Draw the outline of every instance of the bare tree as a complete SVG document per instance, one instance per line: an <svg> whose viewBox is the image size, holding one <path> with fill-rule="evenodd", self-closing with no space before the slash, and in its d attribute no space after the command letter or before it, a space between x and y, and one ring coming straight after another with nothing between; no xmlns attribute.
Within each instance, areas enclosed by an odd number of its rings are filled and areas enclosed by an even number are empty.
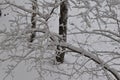
<svg viewBox="0 0 120 80"><path fill-rule="evenodd" d="M56 0L40 0L35 3L33 3L37 1L31 0L33 1L28 1L27 8L25 3L23 6L22 4L18 5L18 4L11 1L6 0L0 3L0 4L5 6L4 10L8 8L16 15L14 19L9 20L11 24L6 28L6 26L0 24L1 27L2 25L5 29L0 29L1 38L0 43L0 61L2 64L7 63L6 67L3 67L6 69L4 79L11 75L14 70L23 62L27 63L27 66L29 66L30 70L35 70L37 73L40 79L49 80L47 79L58 80L58 79L65 80L78 80L82 79L87 80L120 80L120 55L119 51L120 45L120 16L119 11L120 1L118 0L64 0L60 1ZM53 64L53 59L55 59L62 64L58 65ZM56 30L52 29L54 25L54 27L59 26L59 32L57 35ZM32 10L30 7L32 2ZM65 60L64 59L64 55L66 55ZM28 40L30 36L30 42ZM60 14L59 11L59 6L60 8ZM36 41L31 44L34 40ZM69 9L69 14L67 13ZM69 18L69 21L66 19ZM34 33L38 33L37 35ZM37 25L36 23L37 20Z"/></svg>
<svg viewBox="0 0 120 80"><path fill-rule="evenodd" d="M2 11L0 9L0 16L2 16Z"/></svg>
<svg viewBox="0 0 120 80"><path fill-rule="evenodd" d="M32 10L35 12L32 13L31 20L31 28L35 29L36 27L36 21L35 17L36 19L36 14L37 4L37 0L33 0L35 1L31 1L33 2L32 5ZM30 37L30 42L34 42L33 41L35 37L35 32L32 32L31 36Z"/></svg>
<svg viewBox="0 0 120 80"><path fill-rule="evenodd" d="M68 4L68 1L66 0L63 1L61 0L62 2L60 5L60 11L59 24L59 34L62 38L59 39L60 44L62 42L66 42L67 40L67 22L68 14L67 16L68 12L68 6L67 8ZM66 51L65 47L63 47L57 46L57 53L56 51L57 55L56 58L57 62L59 62L63 63L64 61L65 49Z"/></svg>

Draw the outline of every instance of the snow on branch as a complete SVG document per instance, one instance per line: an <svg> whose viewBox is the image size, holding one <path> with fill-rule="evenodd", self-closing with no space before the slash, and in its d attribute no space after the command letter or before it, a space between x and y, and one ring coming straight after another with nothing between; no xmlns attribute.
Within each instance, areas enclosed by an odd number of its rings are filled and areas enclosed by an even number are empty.
<svg viewBox="0 0 120 80"><path fill-rule="evenodd" d="M20 6L15 4L10 2L11 1L6 1L6 4L8 4L13 6L26 12L31 13L35 13L40 16L43 17L45 16L43 14L39 12L34 12L36 11L29 9L24 8L26 7Z"/></svg>
<svg viewBox="0 0 120 80"><path fill-rule="evenodd" d="M120 80L120 74L116 71L118 70L114 70L116 69L110 67L110 66L97 56L87 51L81 47L82 48L79 48L67 43L54 43L53 41L53 44L63 46L61 47L66 47L66 48L71 50L72 51L77 53L81 55L81 54L88 58L89 58L98 64L104 69L108 70L113 76L114 74L114 77L118 80Z"/></svg>

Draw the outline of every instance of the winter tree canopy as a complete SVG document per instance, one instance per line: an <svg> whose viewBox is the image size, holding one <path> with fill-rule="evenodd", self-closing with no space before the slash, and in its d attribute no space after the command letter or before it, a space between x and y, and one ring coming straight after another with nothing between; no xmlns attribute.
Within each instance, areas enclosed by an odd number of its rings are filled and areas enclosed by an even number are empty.
<svg viewBox="0 0 120 80"><path fill-rule="evenodd" d="M23 64L26 68L25 70L32 73L35 72L36 77L33 78L36 80L120 80L120 0L1 0L0 3L0 61L0 70L1 68L0 77L1 80L15 80L15 74L20 71L19 68ZM30 76L25 76L28 77Z"/></svg>

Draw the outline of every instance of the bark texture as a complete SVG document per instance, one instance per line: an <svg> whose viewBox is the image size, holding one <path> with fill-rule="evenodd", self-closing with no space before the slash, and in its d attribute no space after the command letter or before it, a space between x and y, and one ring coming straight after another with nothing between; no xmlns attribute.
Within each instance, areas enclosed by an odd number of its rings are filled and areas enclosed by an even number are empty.
<svg viewBox="0 0 120 80"><path fill-rule="evenodd" d="M2 11L0 9L0 16L2 16Z"/></svg>
<svg viewBox="0 0 120 80"><path fill-rule="evenodd" d="M59 35L63 36L62 37L59 41L61 43L62 42L66 42L67 40L67 21L68 15L67 17L68 11L68 7L67 6L68 0L63 1L60 5L60 11L59 24ZM57 46L57 52L56 61L62 63L64 62L65 50L67 48L63 47ZM63 0L61 0L61 1L62 1Z"/></svg>
<svg viewBox="0 0 120 80"><path fill-rule="evenodd" d="M35 18L36 16L36 12L35 14L37 7L37 0L34 0L32 3L32 10L35 12L32 13L31 20L31 28L34 28L32 29L36 28L36 22ZM36 34L34 33L36 32L32 32L30 36L30 42L33 42Z"/></svg>

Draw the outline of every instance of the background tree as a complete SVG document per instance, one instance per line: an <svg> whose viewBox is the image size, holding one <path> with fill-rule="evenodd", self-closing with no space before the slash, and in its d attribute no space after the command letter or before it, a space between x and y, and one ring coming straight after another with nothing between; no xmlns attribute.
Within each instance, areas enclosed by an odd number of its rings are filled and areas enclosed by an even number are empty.
<svg viewBox="0 0 120 80"><path fill-rule="evenodd" d="M61 38L60 38L59 42L61 43L62 42L66 42L67 40L67 22L68 14L67 16L68 12L68 6L67 8L68 4L68 1L67 0L63 1L61 0L62 2L60 5L60 11L59 24L59 35L63 37ZM57 53L56 59L58 63L59 62L63 63L64 61L65 49L66 51L65 47L63 47L57 46L57 50L59 50L55 53Z"/></svg>
<svg viewBox="0 0 120 80"><path fill-rule="evenodd" d="M32 13L31 20L31 28L35 29L36 27L36 21L35 17L36 19L36 14L37 4L37 0L33 0L35 1L32 1L32 8L34 12ZM31 35L30 42L34 42L33 41L35 37L35 33L34 31Z"/></svg>
<svg viewBox="0 0 120 80"><path fill-rule="evenodd" d="M2 11L0 9L0 17L2 15Z"/></svg>

